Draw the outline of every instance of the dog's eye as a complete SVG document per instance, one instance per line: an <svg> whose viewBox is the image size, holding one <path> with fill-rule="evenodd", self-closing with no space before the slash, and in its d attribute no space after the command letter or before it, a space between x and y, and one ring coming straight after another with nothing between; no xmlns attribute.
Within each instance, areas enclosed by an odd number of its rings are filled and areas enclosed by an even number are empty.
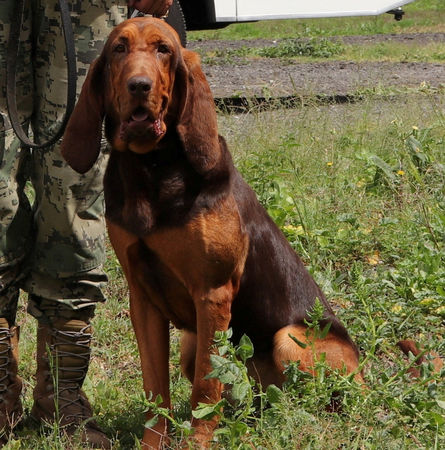
<svg viewBox="0 0 445 450"><path fill-rule="evenodd" d="M121 53L126 51L126 46L124 44L120 43L115 46L113 50L115 51L113 52Z"/></svg>
<svg viewBox="0 0 445 450"><path fill-rule="evenodd" d="M170 49L166 44L160 43L158 46L158 52L161 53L166 54L170 53Z"/></svg>

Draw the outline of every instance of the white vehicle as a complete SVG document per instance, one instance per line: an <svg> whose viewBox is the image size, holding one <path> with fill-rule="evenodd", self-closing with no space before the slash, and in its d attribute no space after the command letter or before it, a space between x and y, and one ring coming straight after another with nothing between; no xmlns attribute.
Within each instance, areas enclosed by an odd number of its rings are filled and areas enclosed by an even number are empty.
<svg viewBox="0 0 445 450"><path fill-rule="evenodd" d="M180 34L181 38L185 43L186 30L209 29L222 27L231 23L240 22L276 19L358 16L377 15L388 12L392 12L398 21L402 18L403 12L400 7L415 0L284 0L175 0L166 22L171 24Z"/></svg>

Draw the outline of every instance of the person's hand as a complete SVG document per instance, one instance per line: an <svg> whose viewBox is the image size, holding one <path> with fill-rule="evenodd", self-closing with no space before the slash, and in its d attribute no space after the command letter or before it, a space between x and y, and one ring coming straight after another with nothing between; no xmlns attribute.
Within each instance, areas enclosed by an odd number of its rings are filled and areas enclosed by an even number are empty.
<svg viewBox="0 0 445 450"><path fill-rule="evenodd" d="M155 16L163 16L168 10L172 4L173 0L127 0L128 7L134 8L142 12L147 14L151 14Z"/></svg>

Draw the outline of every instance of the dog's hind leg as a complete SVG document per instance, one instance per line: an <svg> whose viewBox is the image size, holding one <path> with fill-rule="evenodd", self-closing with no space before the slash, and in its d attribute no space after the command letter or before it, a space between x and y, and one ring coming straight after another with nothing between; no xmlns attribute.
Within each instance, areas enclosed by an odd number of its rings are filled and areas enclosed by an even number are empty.
<svg viewBox="0 0 445 450"><path fill-rule="evenodd" d="M352 342L344 338L339 337L332 332L328 332L327 336L322 339L313 339L313 334L305 325L290 325L280 329L274 336L274 341L273 358L276 366L281 372L285 369L285 364L294 361L298 361L300 370L316 375L315 370L316 363L320 358L322 354L325 354L325 363L333 369L344 370L347 374L356 372L354 377L357 382L363 383L362 374L358 372L358 367L359 363L358 352ZM296 339L299 343L295 342L289 335Z"/></svg>

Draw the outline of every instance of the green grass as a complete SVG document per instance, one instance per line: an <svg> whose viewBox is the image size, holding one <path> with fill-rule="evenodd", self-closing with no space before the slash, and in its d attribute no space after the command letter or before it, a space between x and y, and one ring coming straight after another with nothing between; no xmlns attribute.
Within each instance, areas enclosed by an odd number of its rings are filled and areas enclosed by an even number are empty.
<svg viewBox="0 0 445 450"><path fill-rule="evenodd" d="M396 21L390 14L385 14L374 17L359 17L292 20L276 20L247 23L232 24L225 28L216 30L188 32L188 40L235 39L255 39L259 38L272 39L292 38L296 36L334 36L421 32L445 32L445 3L441 0L418 0L403 7L406 13L402 21Z"/></svg>
<svg viewBox="0 0 445 450"><path fill-rule="evenodd" d="M298 37L284 39L273 46L255 47L242 46L238 48L232 48L216 50L204 50L197 48L203 63L212 65L223 64L236 64L237 58L243 58L243 64L250 60L257 60L261 58L279 58L283 61L313 62L331 60L337 60L361 62L373 61L388 62L407 62L444 63L445 59L445 47L443 43L431 42L420 46L415 42L397 42L390 40L382 42L347 44L341 38L331 39L323 37L314 37L310 38Z"/></svg>
<svg viewBox="0 0 445 450"><path fill-rule="evenodd" d="M358 448L362 449L445 448L445 387L443 374L432 375L426 366L422 377L416 381L408 379L405 373L409 363L394 346L399 339L411 338L444 356L445 287L445 100L441 91L426 88L382 95L363 90L363 101L355 104L325 105L307 98L305 107L261 112L253 107L242 114L219 114L220 131L227 139L237 166L318 282L360 348L368 390L364 392L340 374L314 379L306 377L292 366L288 368L289 381L282 391L271 389L264 393L252 389L242 370L240 351L229 351L229 363L238 367L238 382L245 387L245 396L239 395L237 409L226 405L214 448L227 449L259 448L268 449L314 448L319 449ZM128 313L128 290L116 258L109 246L106 268L110 278L107 288L108 303L99 306L94 320L95 336L93 356L85 387L100 425L114 441L114 449L137 449L144 425L144 409L157 406L144 398L138 352ZM43 436L27 417L31 408L35 368L35 320L24 312L26 303L22 297L18 320L21 330L19 371L24 380L25 422L11 438L5 449L65 449L68 445L54 426ZM176 424L173 434L173 445L186 433L191 412L189 404L190 386L180 373L178 347L179 333L172 331L171 386ZM425 17L411 29L437 25L434 7L443 15L442 1L418 1L406 8L407 12ZM317 39L336 34L341 28L340 21L314 21ZM343 409L337 413L326 412L326 406L333 392L341 392ZM390 27L400 27L389 16L365 21ZM363 19L351 20L355 27ZM74 442L70 448L82 448Z"/></svg>
<svg viewBox="0 0 445 450"><path fill-rule="evenodd" d="M254 110L238 115L219 114L220 132L226 136L238 167L320 284L361 350L368 390L364 393L340 375L319 381L306 378L290 367L291 381L283 391L259 394L255 391L240 401L237 409L226 407L215 448L244 448L250 444L267 449L304 447L319 448L443 448L445 442L444 411L445 390L443 376L431 377L426 369L424 380L412 381L404 374L408 363L394 346L399 339L410 337L444 355L445 341L443 337L445 286L445 144L443 133L445 122L443 97L427 93L386 101L370 96L361 104L309 106L300 109L260 112ZM115 449L137 448L144 424L143 412L148 403L144 398L137 350L128 314L128 292L119 266L110 248L107 268L110 278L107 304L99 307L94 322L96 332L94 354L85 389L93 404L100 424L115 441ZM190 412L188 402L190 387L179 372L178 334L174 331L171 362L171 384L176 422L176 439L187 429ZM34 321L21 310L20 372L26 381L25 406L29 412L35 367ZM8 446L15 449L62 449L64 445L55 428L41 438L30 422L26 421ZM326 413L326 403L334 390L342 392L344 409L339 413Z"/></svg>
<svg viewBox="0 0 445 450"><path fill-rule="evenodd" d="M236 58L252 59L265 58L276 58L297 60L301 62L331 59L362 62L367 61L416 62L444 63L445 59L445 52L443 43L433 41L419 46L416 39L404 42L397 42L389 38L381 42L367 42L349 43L343 40L343 36L408 33L445 32L445 3L438 0L422 0L406 5L406 17L400 22L393 20L391 16L386 14L375 17L362 17L271 21L233 24L224 29L205 31L188 32L189 41L197 41L198 51L206 64L235 63ZM234 48L204 51L199 49L199 40L228 39L240 40L259 39L278 40L277 45L257 48L249 46L247 42L241 48Z"/></svg>
<svg viewBox="0 0 445 450"><path fill-rule="evenodd" d="M358 61L380 61L403 62L417 62L440 63L444 63L445 59L445 49L443 44L434 42L426 44L420 48L414 43L398 43L388 41L369 45L346 45L343 53L336 59Z"/></svg>

